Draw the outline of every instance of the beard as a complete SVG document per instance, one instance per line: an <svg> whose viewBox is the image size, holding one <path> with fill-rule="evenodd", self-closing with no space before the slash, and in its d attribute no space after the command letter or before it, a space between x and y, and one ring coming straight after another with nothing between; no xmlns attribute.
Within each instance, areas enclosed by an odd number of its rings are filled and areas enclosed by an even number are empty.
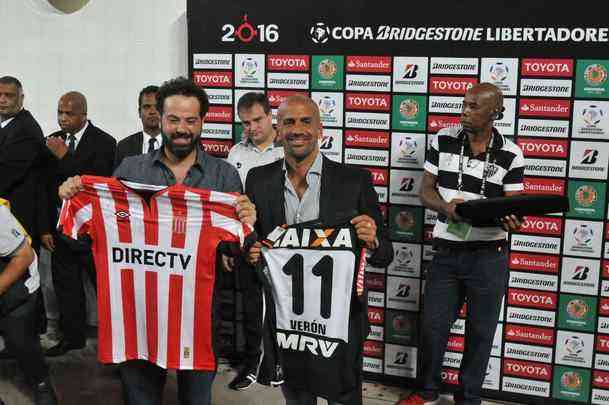
<svg viewBox="0 0 609 405"><path fill-rule="evenodd" d="M191 153L195 148L200 137L200 135L184 134L177 134L175 133L170 136L162 132L163 144L168 148L171 153L179 159L183 159ZM183 144L177 144L172 141L177 139L189 139L190 142Z"/></svg>

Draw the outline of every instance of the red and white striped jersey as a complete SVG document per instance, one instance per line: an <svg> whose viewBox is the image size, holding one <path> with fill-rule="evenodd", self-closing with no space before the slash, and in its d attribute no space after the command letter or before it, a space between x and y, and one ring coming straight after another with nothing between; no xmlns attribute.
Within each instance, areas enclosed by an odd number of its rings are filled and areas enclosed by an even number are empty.
<svg viewBox="0 0 609 405"><path fill-rule="evenodd" d="M64 202L60 216L59 225L65 234L73 238L86 233L90 235L97 274L98 296L98 344L99 360L104 363L117 363L134 359L147 360L163 368L179 369L216 370L216 361L213 345L212 309L216 276L216 250L221 242L243 243L252 230L251 226L242 224L235 215L236 194L191 188L180 184L169 186L152 186L120 181L114 178L82 176L84 190Z"/></svg>

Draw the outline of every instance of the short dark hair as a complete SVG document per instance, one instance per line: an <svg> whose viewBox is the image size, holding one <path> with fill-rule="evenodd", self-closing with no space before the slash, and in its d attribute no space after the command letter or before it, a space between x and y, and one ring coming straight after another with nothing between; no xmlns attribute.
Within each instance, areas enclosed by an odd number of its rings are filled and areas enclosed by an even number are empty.
<svg viewBox="0 0 609 405"><path fill-rule="evenodd" d="M247 110L251 109L254 105L259 104L267 115L271 112L271 107L267 98L264 93L256 92L248 92L243 95L239 100L237 106L237 112L243 110Z"/></svg>
<svg viewBox="0 0 609 405"><path fill-rule="evenodd" d="M203 118L207 113L209 106L208 96L204 90L196 85L193 81L183 77L178 77L165 82L159 87L157 102L157 109L162 116L163 112L164 102L166 98L176 95L180 95L188 97L195 97L199 100L200 108L200 117Z"/></svg>
<svg viewBox="0 0 609 405"><path fill-rule="evenodd" d="M143 96L147 94L158 94L159 88L158 86L154 85L150 85L145 87L140 91L138 98L138 108L140 108L142 103Z"/></svg>
<svg viewBox="0 0 609 405"><path fill-rule="evenodd" d="M23 88L21 82L16 78L12 76L2 76L4 77L0 77L0 84L8 85L10 84L15 85L18 90L22 91Z"/></svg>

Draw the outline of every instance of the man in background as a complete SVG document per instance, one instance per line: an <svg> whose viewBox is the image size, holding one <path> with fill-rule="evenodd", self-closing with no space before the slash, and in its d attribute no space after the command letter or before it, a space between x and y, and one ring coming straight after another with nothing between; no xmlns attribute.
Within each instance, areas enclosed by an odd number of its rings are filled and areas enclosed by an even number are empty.
<svg viewBox="0 0 609 405"><path fill-rule="evenodd" d="M130 156L153 152L161 147L162 141L160 125L160 115L157 109L158 86L151 85L142 89L139 94L138 101L138 111L142 126L142 130L129 136L118 142L117 147L115 163L115 167L118 167L124 158Z"/></svg>
<svg viewBox="0 0 609 405"><path fill-rule="evenodd" d="M42 130L30 112L23 108L24 96L22 84L18 79L10 76L0 77L0 197L10 201L12 205L13 213L33 238L32 245L37 250L40 245L39 222L37 216L38 207L37 202L38 185L43 163L44 141Z"/></svg>
<svg viewBox="0 0 609 405"><path fill-rule="evenodd" d="M265 94L257 92L250 92L243 95L238 101L237 110L240 119L243 125L243 140L231 148L227 159L237 170L243 184L250 169L270 163L283 158L283 147L275 145L276 132L272 124L271 108ZM243 300L245 343L245 357L243 367L229 385L230 388L237 390L245 390L256 382L258 367L260 361L262 332L262 294L261 287L255 275L247 265L240 260L234 265L238 282L243 292ZM227 267L233 267L233 263L229 263Z"/></svg>
<svg viewBox="0 0 609 405"><path fill-rule="evenodd" d="M51 200L47 211L50 217L49 223L57 223L56 216L61 203L57 195L57 187L69 177L85 174L101 176L111 176L116 152L116 142L114 138L87 120L87 102L85 96L78 92L73 91L65 94L58 100L58 122L61 130L50 135L47 140L47 146L57 159L52 174L49 191ZM90 246L86 241L72 241L54 232L52 239L52 266L53 280L59 308L60 316L59 324L63 337L58 344L48 349L46 356L60 356L71 350L84 348L86 341L86 302L82 274L87 272L95 284L94 268Z"/></svg>

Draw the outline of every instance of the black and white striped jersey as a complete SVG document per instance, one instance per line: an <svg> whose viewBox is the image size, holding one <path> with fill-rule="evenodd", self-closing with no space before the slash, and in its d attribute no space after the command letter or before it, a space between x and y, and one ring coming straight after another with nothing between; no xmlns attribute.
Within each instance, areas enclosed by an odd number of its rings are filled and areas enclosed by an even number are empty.
<svg viewBox="0 0 609 405"><path fill-rule="evenodd" d="M439 193L445 201L450 201L458 196L466 201L471 200L504 196L506 192L523 190L524 158L520 148L493 128L493 140L489 158L486 186L484 196L480 193L485 163L486 153L473 156L467 140L467 136L460 126L441 129L432 140L427 153L427 157L424 167L425 171L437 176L437 185ZM448 222L445 215L439 214L433 231L434 243L438 244L453 245L462 243L495 241L506 240L507 233L499 226L485 227L474 226L466 241L447 231ZM458 180L460 153L464 141L465 143L463 162L462 191L458 193Z"/></svg>

